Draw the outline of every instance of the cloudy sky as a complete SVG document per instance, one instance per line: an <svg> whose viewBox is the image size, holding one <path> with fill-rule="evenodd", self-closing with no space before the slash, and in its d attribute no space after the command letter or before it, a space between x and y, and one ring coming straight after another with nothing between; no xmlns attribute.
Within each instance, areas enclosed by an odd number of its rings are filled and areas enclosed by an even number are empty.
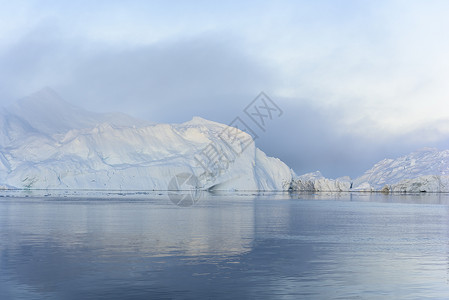
<svg viewBox="0 0 449 300"><path fill-rule="evenodd" d="M449 17L449 1L361 1L80 1L0 1L0 100L2 106L47 86L51 87L68 101L94 111L120 111L155 122L184 122L196 115L228 124L262 91L269 95L285 113L269 124L265 133L261 131L256 144L269 155L279 157L298 173L320 170L326 176L358 175L382 158L402 155L423 147L449 148Z"/></svg>

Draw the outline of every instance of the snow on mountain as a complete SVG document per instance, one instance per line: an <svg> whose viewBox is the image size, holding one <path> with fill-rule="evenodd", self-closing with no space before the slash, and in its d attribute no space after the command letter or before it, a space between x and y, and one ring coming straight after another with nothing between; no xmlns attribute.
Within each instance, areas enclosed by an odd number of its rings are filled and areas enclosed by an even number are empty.
<svg viewBox="0 0 449 300"><path fill-rule="evenodd" d="M420 150L396 159L384 159L376 164L353 182L354 190L369 191L383 191L406 192L449 192L449 150L440 151L436 149L429 148L425 148Z"/></svg>
<svg viewBox="0 0 449 300"><path fill-rule="evenodd" d="M420 150L396 159L385 159L379 162L361 176L352 181L349 177L345 177L334 179L325 178L319 171L298 176L293 178L290 188L295 191L324 191L328 192L349 191L360 191L371 192L375 191L384 192L449 192L449 150L440 151L436 149L426 148Z"/></svg>
<svg viewBox="0 0 449 300"><path fill-rule="evenodd" d="M223 137L223 132L230 129L228 126L196 117L190 121L180 124L160 124L154 125L120 114L100 114L89 112L65 102L54 92L47 88L22 100L0 112L0 186L33 189L102 189L135 190L165 190L174 176L181 173L189 173L197 176L201 188L223 190L284 190L289 187L293 172L279 159L268 157L251 142L248 134L238 130L233 138L232 147ZM198 158L214 149L220 157L221 168L213 172L198 163Z"/></svg>

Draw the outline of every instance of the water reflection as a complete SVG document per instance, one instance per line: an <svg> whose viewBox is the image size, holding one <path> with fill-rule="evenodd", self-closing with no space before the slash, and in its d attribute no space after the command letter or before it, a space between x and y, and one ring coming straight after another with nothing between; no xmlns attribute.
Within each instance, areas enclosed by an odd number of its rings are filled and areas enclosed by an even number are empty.
<svg viewBox="0 0 449 300"><path fill-rule="evenodd" d="M447 203L446 195L393 196L378 194L300 194L268 193L210 194L191 207L178 207L172 204L166 195L139 193L90 197L6 197L0 199L0 299L29 298L36 299L191 298L293 298L324 299L376 298L394 295L400 298L445 297L447 293L449 210L448 205L433 205L416 203Z"/></svg>
<svg viewBox="0 0 449 300"><path fill-rule="evenodd" d="M365 202L397 203L422 204L436 204L449 205L449 193L384 193L378 192L374 193L366 192L316 192L318 193L310 192L296 192L294 193L289 193L290 199L315 200L327 200L342 201Z"/></svg>

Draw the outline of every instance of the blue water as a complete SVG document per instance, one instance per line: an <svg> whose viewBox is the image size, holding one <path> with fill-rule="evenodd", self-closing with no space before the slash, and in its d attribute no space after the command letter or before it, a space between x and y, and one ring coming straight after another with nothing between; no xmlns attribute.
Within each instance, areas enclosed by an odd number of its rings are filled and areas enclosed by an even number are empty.
<svg viewBox="0 0 449 300"><path fill-rule="evenodd" d="M449 196L438 194L404 195L352 194L238 194L206 195L192 207L177 207L165 195L146 193L76 195L72 194L20 195L0 194L0 299L202 299L206 298L243 299L449 299Z"/></svg>

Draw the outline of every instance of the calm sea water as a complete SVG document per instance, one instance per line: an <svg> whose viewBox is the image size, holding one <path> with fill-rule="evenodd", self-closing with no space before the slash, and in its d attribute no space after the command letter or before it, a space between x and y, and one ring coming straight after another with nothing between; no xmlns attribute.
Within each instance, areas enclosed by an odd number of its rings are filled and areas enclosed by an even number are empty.
<svg viewBox="0 0 449 300"><path fill-rule="evenodd" d="M117 194L112 193L39 195L0 194L0 299L200 299L209 298L246 299L449 299L449 196L438 194L410 195L348 194L224 194L206 195L195 205L188 207L178 207L171 202L166 195L141 193Z"/></svg>

